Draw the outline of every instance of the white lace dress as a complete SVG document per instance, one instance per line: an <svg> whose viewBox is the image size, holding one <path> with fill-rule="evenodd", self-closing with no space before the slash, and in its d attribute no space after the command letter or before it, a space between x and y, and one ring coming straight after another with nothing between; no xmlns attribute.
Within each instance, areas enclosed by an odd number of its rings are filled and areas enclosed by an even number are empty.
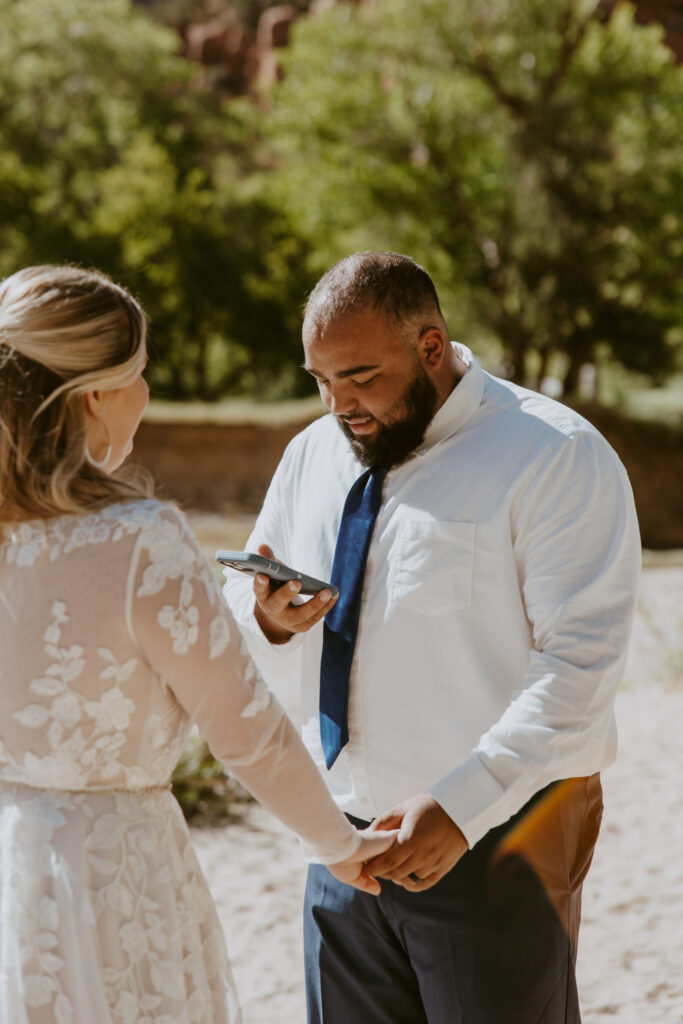
<svg viewBox="0 0 683 1024"><path fill-rule="evenodd" d="M334 805L292 726L252 666L210 567L180 513L154 500L119 504L97 513L24 523L6 533L0 553L0 1022L14 1024L233 1024L240 1019L221 927L168 780L193 720L216 755L238 775L250 791L314 847L316 859L326 863L352 854L359 840Z"/></svg>

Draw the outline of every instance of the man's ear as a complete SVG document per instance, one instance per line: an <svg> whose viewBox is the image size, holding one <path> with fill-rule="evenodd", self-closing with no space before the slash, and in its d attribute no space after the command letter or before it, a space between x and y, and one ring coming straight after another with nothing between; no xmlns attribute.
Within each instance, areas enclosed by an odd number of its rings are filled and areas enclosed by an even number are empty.
<svg viewBox="0 0 683 1024"><path fill-rule="evenodd" d="M84 399L86 414L94 418L97 418L101 410L102 402L102 394L100 390L92 390L84 392Z"/></svg>
<svg viewBox="0 0 683 1024"><path fill-rule="evenodd" d="M445 337L442 329L434 325L423 329L419 338L417 347L426 368L436 372L442 365L446 352L450 350L449 341Z"/></svg>

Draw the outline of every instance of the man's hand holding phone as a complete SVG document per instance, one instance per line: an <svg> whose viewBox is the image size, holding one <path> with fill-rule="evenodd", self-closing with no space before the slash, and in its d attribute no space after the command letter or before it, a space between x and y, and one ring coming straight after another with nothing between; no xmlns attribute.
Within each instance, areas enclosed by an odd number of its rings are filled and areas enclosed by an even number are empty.
<svg viewBox="0 0 683 1024"><path fill-rule="evenodd" d="M296 579L282 585L274 584L265 574L257 574L254 579L253 589L256 601L254 613L261 630L271 643L279 644L287 642L293 634L307 631L331 609L337 599L327 588L320 591L302 603L292 603L301 590L301 583ZM259 545L258 554L273 560L276 556L268 545Z"/></svg>

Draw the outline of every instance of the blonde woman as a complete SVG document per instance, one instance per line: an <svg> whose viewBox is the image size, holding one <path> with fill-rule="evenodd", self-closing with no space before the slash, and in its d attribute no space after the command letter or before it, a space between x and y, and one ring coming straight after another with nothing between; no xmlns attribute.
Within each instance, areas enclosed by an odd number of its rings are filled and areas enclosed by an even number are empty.
<svg viewBox="0 0 683 1024"><path fill-rule="evenodd" d="M195 721L212 748L257 798L303 838L313 859L332 865L339 878L375 893L379 884L362 874L362 863L391 844L392 835L360 836L337 809L293 727L256 673L210 569L183 517L175 509L154 499L148 482L121 468L148 399L144 315L130 294L101 274L70 267L38 266L18 272L0 284L0 890L0 1018L10 1024L235 1024L240 1018L221 928L168 780L191 722Z"/></svg>

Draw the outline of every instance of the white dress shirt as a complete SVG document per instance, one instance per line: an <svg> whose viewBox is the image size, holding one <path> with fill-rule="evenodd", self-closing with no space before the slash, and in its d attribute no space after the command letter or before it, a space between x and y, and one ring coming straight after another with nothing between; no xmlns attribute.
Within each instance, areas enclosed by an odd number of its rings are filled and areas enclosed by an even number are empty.
<svg viewBox="0 0 683 1024"><path fill-rule="evenodd" d="M300 677L303 738L342 810L368 820L406 798L428 790L462 830L470 845L515 813L535 793L554 780L595 773L609 765L617 753L613 700L623 672L640 571L640 542L631 488L620 460L594 427L566 406L485 373L464 346L456 346L469 369L435 415L421 445L407 462L389 471L369 551L349 694L349 742L329 772L324 765L318 716L322 624L280 646L269 645L256 622L251 581L227 568L225 594L261 670L274 689L290 658ZM342 508L351 484L363 470L332 415L315 422L291 441L274 476L247 548L267 542L281 561L321 579L329 579Z"/></svg>

